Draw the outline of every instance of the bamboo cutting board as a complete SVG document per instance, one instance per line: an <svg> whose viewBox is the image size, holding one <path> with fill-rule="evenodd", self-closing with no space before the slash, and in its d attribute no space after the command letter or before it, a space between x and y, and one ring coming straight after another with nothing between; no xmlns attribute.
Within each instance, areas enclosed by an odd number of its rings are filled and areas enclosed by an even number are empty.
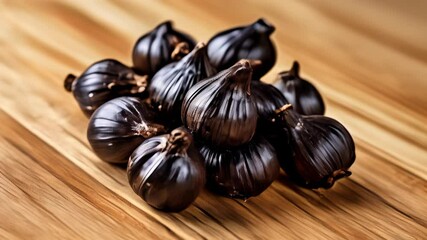
<svg viewBox="0 0 427 240"><path fill-rule="evenodd" d="M212 239L427 239L427 67L427 13L427 2L420 0L405 2L397 0L299 1L195 1L148 1L0 0L0 239ZM220 197L204 191L191 207L179 214L165 214L152 209L133 193L127 182L124 169L102 162L92 153L86 139L86 126L88 121L80 111L72 96L63 89L63 78L69 73L79 74L91 63L104 58L115 58L129 65L132 45L138 37L164 20L173 20L177 29L185 30L201 41L206 41L215 33L223 29L252 22L263 16L278 28L273 35L279 56L276 66L263 80L271 83L277 72L288 69L295 58L302 63L302 76L312 80L326 99L327 114L343 123L354 136L357 147L357 159L350 178L339 181L332 189L315 191L295 187L282 176L263 194L246 202Z"/></svg>

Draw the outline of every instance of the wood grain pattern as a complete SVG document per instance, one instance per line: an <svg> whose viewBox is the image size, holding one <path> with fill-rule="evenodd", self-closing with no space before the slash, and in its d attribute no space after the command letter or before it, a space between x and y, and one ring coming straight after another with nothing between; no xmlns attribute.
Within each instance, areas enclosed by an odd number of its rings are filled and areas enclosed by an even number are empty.
<svg viewBox="0 0 427 240"><path fill-rule="evenodd" d="M0 239L50 238L73 239L147 239L279 239L342 239L386 238L391 239L424 239L427 234L427 96L427 33L425 29L427 2L413 0L410 4L396 0L370 1L366 0L328 1L255 1L134 1L126 0L97 1L47 0L27 1L0 0L0 148L0 198L3 204L0 210ZM292 186L283 175L263 194L246 202L219 197L204 191L191 207L179 214L166 214L153 210L134 194L128 185L124 169L100 161L91 151L86 139L87 120L77 107L72 96L63 90L62 81L68 72L77 74L92 62L108 57L115 58L129 64L131 48L137 37L165 19L172 19L178 29L184 29L202 41L208 40L213 33L226 28L251 22L263 15L278 28L273 36L279 53L278 63L263 81L272 82L277 72L288 68L295 58L302 63L302 75L312 80L326 98L327 114L341 121L356 138L357 158L351 178L340 181L330 190L311 191Z"/></svg>

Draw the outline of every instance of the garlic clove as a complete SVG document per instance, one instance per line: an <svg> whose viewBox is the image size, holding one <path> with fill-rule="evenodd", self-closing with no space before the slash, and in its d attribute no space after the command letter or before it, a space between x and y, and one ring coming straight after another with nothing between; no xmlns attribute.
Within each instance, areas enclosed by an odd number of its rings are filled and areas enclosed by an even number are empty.
<svg viewBox="0 0 427 240"><path fill-rule="evenodd" d="M142 143L146 139L166 132L166 128L161 124L155 111L146 103L135 97L120 97L107 102L95 111L90 120L88 125L87 136L89 142L93 150L101 160L112 163L127 163L129 157L136 147Z"/></svg>
<svg viewBox="0 0 427 240"><path fill-rule="evenodd" d="M192 37L173 28L171 20L162 23L152 30L139 38L134 45L132 57L134 67L141 73L152 77L160 68L173 61L179 60L182 56L184 52L182 51L183 47L183 43L188 50L192 50L195 46L195 42ZM178 46L178 50L174 49Z"/></svg>
<svg viewBox="0 0 427 240"><path fill-rule="evenodd" d="M298 62L294 61L292 68L288 71L285 71L278 74L277 79L274 85L277 89L279 89L292 106L295 111L301 114L306 115L323 115L325 112L325 107L324 102L321 95L317 89L308 81L300 77L299 72L300 66Z"/></svg>
<svg viewBox="0 0 427 240"><path fill-rule="evenodd" d="M145 90L147 85L147 76L142 76L135 73L133 69L114 59L105 59L94 63L90 66L78 77L70 73L64 80L64 86L66 90L72 92L81 109L86 116L90 117L97 108L106 102L112 99L123 96L134 96L142 98L146 98L148 95Z"/></svg>
<svg viewBox="0 0 427 240"><path fill-rule="evenodd" d="M258 81L251 81L251 94L256 104L258 115L258 129L264 129L269 127L275 116L275 110L288 103L287 101L281 92L273 86L269 84Z"/></svg>
<svg viewBox="0 0 427 240"><path fill-rule="evenodd" d="M169 119L170 125L173 126L177 126L182 125L180 117L182 102L186 93L194 84L215 74L216 70L210 63L207 56L205 43L199 43L191 52L179 61L167 65L158 71L151 80L151 82L148 90L150 94L151 103L160 113L163 117Z"/></svg>
<svg viewBox="0 0 427 240"><path fill-rule="evenodd" d="M178 128L167 134L154 137L147 140L137 147L130 157L128 162L127 173L129 183L134 191L138 195L151 206L159 210L167 212L178 212L183 210L189 206L198 196L205 183L205 171L201 154L195 149L191 135L184 128Z"/></svg>
<svg viewBox="0 0 427 240"><path fill-rule="evenodd" d="M280 168L274 149L265 139L259 138L255 138L247 144L231 149L222 148L206 145L200 146L200 151L205 160L205 164L207 177L207 186L213 191L229 197L246 199L260 194L270 186L273 181L278 177Z"/></svg>
<svg viewBox="0 0 427 240"><path fill-rule="evenodd" d="M231 67L213 76L194 85L186 94L182 105L181 118L183 123L191 132L205 140L211 144L218 146L237 146L249 142L255 133L257 120L257 112L256 107L250 94L250 89L252 69L248 60L242 60Z"/></svg>
<svg viewBox="0 0 427 240"><path fill-rule="evenodd" d="M272 68L276 61L276 50L269 36L274 32L275 28L264 19L261 18L249 25L234 28L226 30L217 34L208 41L208 55L212 63L217 69L222 70L231 66L240 59L260 60L260 64L254 68L253 79L259 79Z"/></svg>
<svg viewBox="0 0 427 240"><path fill-rule="evenodd" d="M305 116L299 114L289 108L282 111L278 111L278 120L282 125L289 137L290 145L293 151L291 157L279 159L282 167L292 180L303 186L311 188L328 188L332 187L335 181L343 177L349 176L351 173L349 169L355 161L355 145L351 135L344 126L337 121L331 118L319 115Z"/></svg>

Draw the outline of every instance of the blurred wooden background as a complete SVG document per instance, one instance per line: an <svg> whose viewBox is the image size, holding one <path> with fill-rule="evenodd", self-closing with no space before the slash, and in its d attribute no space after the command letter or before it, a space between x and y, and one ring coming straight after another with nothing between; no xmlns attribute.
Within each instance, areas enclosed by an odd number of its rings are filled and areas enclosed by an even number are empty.
<svg viewBox="0 0 427 240"><path fill-rule="evenodd" d="M393 0L297 1L224 1L145 1L5 0L0 1L0 239L120 239L174 238L191 239L344 239L425 239L427 235L427 61L427 1L418 0L408 1ZM341 121L352 133L357 144L357 158L351 178L340 181L330 190L311 191L293 186L282 177L260 196L246 202L219 197L205 191L190 208L179 214L166 214L153 210L134 194L128 185L124 170L100 161L89 148L85 132L88 121L80 111L72 96L63 89L63 78L69 73L78 74L93 62L105 58L115 58L128 64L133 43L142 34L166 19L174 20L176 28L186 31L201 41L206 41L216 32L226 28L250 23L263 16L278 28L273 35L279 55L277 65L263 80L271 82L277 72L288 69L295 58L302 64L302 75L314 82L326 99L327 114Z"/></svg>

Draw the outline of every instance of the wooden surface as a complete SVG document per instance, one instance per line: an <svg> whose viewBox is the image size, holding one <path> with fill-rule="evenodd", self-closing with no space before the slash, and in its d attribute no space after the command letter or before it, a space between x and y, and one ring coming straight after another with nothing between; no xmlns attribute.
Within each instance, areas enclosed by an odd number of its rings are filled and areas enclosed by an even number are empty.
<svg viewBox="0 0 427 240"><path fill-rule="evenodd" d="M367 239L426 239L427 233L427 28L427 1L380 0L326 1L195 1L82 1L0 0L0 239L148 239L203 239L279 239ZM72 96L63 90L63 78L70 72L77 74L94 61L112 56L130 65L130 52L136 38L165 19L172 19L178 29L186 30L199 40L206 41L217 31L234 26L249 23L262 16L278 27L273 36L279 53L278 64L263 80L271 82L278 71L288 69L295 58L302 63L302 75L314 81L326 99L327 114L341 121L354 136L357 146L357 158L351 178L340 181L330 190L311 191L293 186L282 176L263 194L246 202L219 197L205 191L190 208L179 214L165 214L153 210L134 194L128 185L124 170L100 161L89 148L85 132L88 121L80 111Z"/></svg>

